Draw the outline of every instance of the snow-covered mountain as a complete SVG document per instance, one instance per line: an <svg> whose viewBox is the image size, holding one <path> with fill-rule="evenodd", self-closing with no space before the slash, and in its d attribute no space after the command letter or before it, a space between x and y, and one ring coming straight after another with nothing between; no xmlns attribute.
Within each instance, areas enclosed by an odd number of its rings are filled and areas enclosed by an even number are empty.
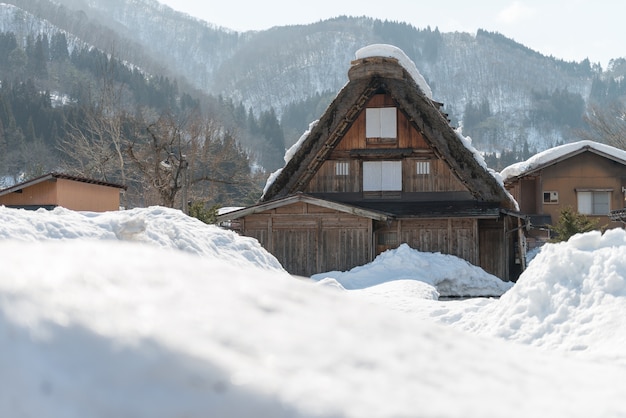
<svg viewBox="0 0 626 418"><path fill-rule="evenodd" d="M177 12L153 0L57 0L57 4L41 0L36 8L30 0L8 1L79 36L91 33L93 43L100 48L110 47L121 58L147 69L159 68L188 82L191 86L211 94L229 97L258 113L271 107L280 115L292 103L304 100L315 94L338 91L347 81L347 70L356 50L370 43L388 43L400 47L415 63L433 90L434 99L444 103L453 123L461 123L468 104L484 102L489 104L491 126L498 143L480 138L473 138L483 151L492 151L499 147L510 148L525 140L538 150L552 146L557 142L570 140L569 125L544 123L540 127L532 116L541 110L537 97L563 91L575 98L589 99L594 77L603 76L603 68L586 60L578 64L544 56L502 35L479 30L477 34L461 33L443 33L431 28L419 29L407 24L366 18L340 17L307 25L276 27L265 31L237 33ZM93 32L107 32L106 43ZM61 9L66 19L58 19ZM77 31L89 25L90 31Z"/></svg>

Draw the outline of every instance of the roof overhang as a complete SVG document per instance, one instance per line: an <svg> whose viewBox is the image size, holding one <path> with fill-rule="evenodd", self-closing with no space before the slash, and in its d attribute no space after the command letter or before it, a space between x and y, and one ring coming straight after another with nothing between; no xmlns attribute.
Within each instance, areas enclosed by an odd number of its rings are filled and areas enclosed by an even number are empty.
<svg viewBox="0 0 626 418"><path fill-rule="evenodd" d="M301 202L379 221L388 221L402 219L433 219L456 218L497 219L504 215L525 218L521 213L503 208L498 203L490 202L465 201L419 202L367 201L352 202L348 203L325 199L301 193L296 194L228 212L217 216L217 222L230 221L255 214Z"/></svg>
<svg viewBox="0 0 626 418"><path fill-rule="evenodd" d="M531 168L515 176L510 177L504 180L504 183L508 185L518 180L535 174L546 168L559 163L586 152L590 152L597 155L618 163L626 166L626 160L597 148L590 145L585 145L572 151L558 156L553 159L546 161Z"/></svg>
<svg viewBox="0 0 626 418"><path fill-rule="evenodd" d="M305 203L354 215L380 221L386 221L393 218L392 214L382 211L369 209L349 204L323 199L300 193L265 202L251 206L225 213L216 217L218 222L238 219L253 214L259 213L297 203Z"/></svg>

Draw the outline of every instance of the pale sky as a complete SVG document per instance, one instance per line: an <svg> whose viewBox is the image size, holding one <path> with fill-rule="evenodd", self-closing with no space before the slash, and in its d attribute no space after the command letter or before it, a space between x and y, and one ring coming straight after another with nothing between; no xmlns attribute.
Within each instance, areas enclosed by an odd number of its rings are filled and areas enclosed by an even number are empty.
<svg viewBox="0 0 626 418"><path fill-rule="evenodd" d="M619 0L473 0L429 0L318 0L301 2L292 0L212 0L208 1L190 0L157 0L176 9L219 26L240 31L266 29L275 26L306 24L342 15L367 17L407 22L418 28L437 27L443 32L459 31L473 33L479 28L498 32L539 52L569 61L580 61L588 57L592 63L600 62L605 70L610 58L626 57L626 2Z"/></svg>

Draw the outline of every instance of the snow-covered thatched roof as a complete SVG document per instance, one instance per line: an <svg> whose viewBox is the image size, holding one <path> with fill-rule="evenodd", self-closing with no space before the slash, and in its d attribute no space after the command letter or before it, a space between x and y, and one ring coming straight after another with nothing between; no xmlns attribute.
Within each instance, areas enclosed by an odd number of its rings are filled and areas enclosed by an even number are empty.
<svg viewBox="0 0 626 418"><path fill-rule="evenodd" d="M477 201L488 202L497 202L506 208L515 209L516 203L505 190L498 176L487 168L479 154L450 124L439 103L432 100L432 92L412 61L399 48L381 44L369 46L358 51L348 73L349 81L338 94L318 121L310 126L308 130L288 152L285 166L269 178L261 202L285 197L303 190L364 109L368 100L376 94L385 93L390 95L406 115L411 124L419 131L438 157L445 161L455 175L467 188Z"/></svg>

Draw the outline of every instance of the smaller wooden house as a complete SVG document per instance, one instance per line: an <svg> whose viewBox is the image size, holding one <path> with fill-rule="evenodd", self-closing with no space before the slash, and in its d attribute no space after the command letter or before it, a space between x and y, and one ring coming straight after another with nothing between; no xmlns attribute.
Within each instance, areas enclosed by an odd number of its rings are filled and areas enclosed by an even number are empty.
<svg viewBox="0 0 626 418"><path fill-rule="evenodd" d="M514 164L504 169L501 173L506 187L515 198L520 206L520 211L530 216L531 224L536 228L544 228L546 233L535 232L530 237L547 239L550 226L558 221L561 211L569 207L598 221L598 228L622 226L615 217L611 217L611 212L620 213L625 209L626 187L626 151L592 141L581 141L549 149L536 155L524 162Z"/></svg>
<svg viewBox="0 0 626 418"><path fill-rule="evenodd" d="M348 72L349 82L339 93L321 117L286 155L286 165L271 177L262 198L257 205L220 215L217 220L227 223L242 234L256 238L290 273L305 276L332 270L346 270L370 262L381 252L405 243L418 250L456 255L505 280L516 279L515 246L519 225L515 202L479 159L471 145L451 127L439 103L432 100L430 89L413 64L400 49L386 45L373 45L359 51Z"/></svg>
<svg viewBox="0 0 626 418"><path fill-rule="evenodd" d="M125 190L126 186L95 180L58 173L50 173L16 185L0 190L0 205L13 208L34 209L44 208L49 209L59 206L72 210L101 212L119 210L120 206L120 194Z"/></svg>

